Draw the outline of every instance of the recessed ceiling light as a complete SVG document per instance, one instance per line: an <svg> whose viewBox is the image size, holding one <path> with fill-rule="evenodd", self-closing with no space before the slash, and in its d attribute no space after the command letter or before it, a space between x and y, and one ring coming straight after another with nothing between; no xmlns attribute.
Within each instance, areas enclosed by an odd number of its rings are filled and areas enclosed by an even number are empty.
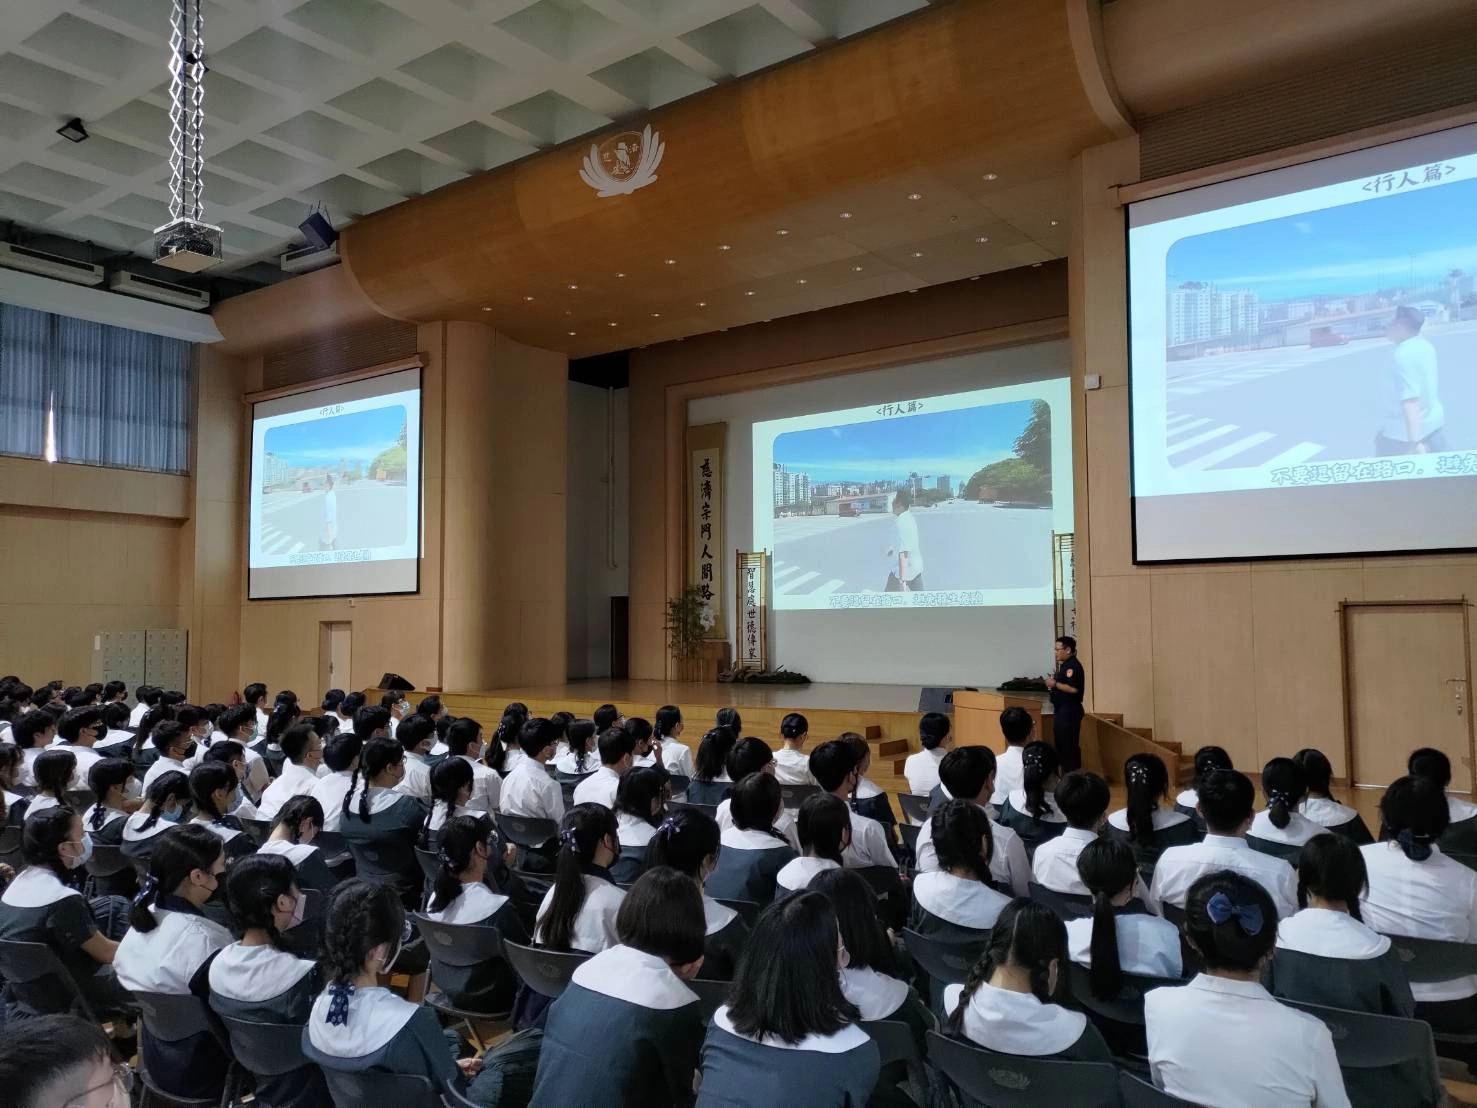
<svg viewBox="0 0 1477 1108"><path fill-rule="evenodd" d="M613 328L617 326L618 325L616 322L612 321L607 324L608 326Z"/></svg>
<svg viewBox="0 0 1477 1108"><path fill-rule="evenodd" d="M727 244L722 244L718 247L720 251L731 251L731 245Z"/></svg>
<svg viewBox="0 0 1477 1108"><path fill-rule="evenodd" d="M1042 263L1038 262L1036 263L1032 263L1032 268L1040 268Z"/></svg>
<svg viewBox="0 0 1477 1108"><path fill-rule="evenodd" d="M703 308L707 306L707 302L701 301L697 303L698 308Z"/></svg>
<svg viewBox="0 0 1477 1108"><path fill-rule="evenodd" d="M523 296L524 302L532 302L534 299L534 297L530 295Z"/></svg>
<svg viewBox="0 0 1477 1108"><path fill-rule="evenodd" d="M485 306L480 309L484 312L489 312L493 309L489 306Z"/></svg>
<svg viewBox="0 0 1477 1108"><path fill-rule="evenodd" d="M752 297L756 293L752 290L747 290L744 295Z"/></svg>
<svg viewBox="0 0 1477 1108"><path fill-rule="evenodd" d="M917 292L919 290L916 288L912 288L907 290L908 293L912 294Z"/></svg>
<svg viewBox="0 0 1477 1108"><path fill-rule="evenodd" d="M1055 227L1059 225L1060 221L1055 219L1050 221L1050 226Z"/></svg>
<svg viewBox="0 0 1477 1108"><path fill-rule="evenodd" d="M652 318L660 318L660 313L658 312L653 312L652 314L651 312Z"/></svg>
<svg viewBox="0 0 1477 1108"><path fill-rule="evenodd" d="M923 255L923 253L919 251L915 251L911 253L913 258L921 258Z"/></svg>
<svg viewBox="0 0 1477 1108"><path fill-rule="evenodd" d="M781 228L776 230L776 235L781 236L785 236L789 234L789 229Z"/></svg>
<svg viewBox="0 0 1477 1108"><path fill-rule="evenodd" d="M676 264L676 259L672 258L665 259L665 264L670 266Z"/></svg>
<svg viewBox="0 0 1477 1108"><path fill-rule="evenodd" d="M574 283L571 283L567 286L570 291L578 290L578 285Z"/></svg>
<svg viewBox="0 0 1477 1108"><path fill-rule="evenodd" d="M983 174L983 179L986 181L993 181L998 179L998 174L991 172Z"/></svg>
<svg viewBox="0 0 1477 1108"><path fill-rule="evenodd" d="M75 143L80 143L88 138L89 134L80 118L72 118L56 130L57 134Z"/></svg>
<svg viewBox="0 0 1477 1108"><path fill-rule="evenodd" d="M626 278L626 274L623 272L618 272L614 275L618 279Z"/></svg>
<svg viewBox="0 0 1477 1108"><path fill-rule="evenodd" d="M803 278L800 278L795 281L799 285L804 285L808 283L807 279Z"/></svg>
<svg viewBox="0 0 1477 1108"><path fill-rule="evenodd" d="M977 236L975 239L976 243L983 244L989 241L989 236Z"/></svg>
<svg viewBox="0 0 1477 1108"><path fill-rule="evenodd" d="M571 330L566 333L571 337L572 337L576 336L576 332Z"/></svg>
<svg viewBox="0 0 1477 1108"><path fill-rule="evenodd" d="M908 199L911 201L917 201L923 198L922 194L917 192L913 192L908 195Z"/></svg>
<svg viewBox="0 0 1477 1108"><path fill-rule="evenodd" d="M853 217L853 213L849 211L843 211L839 213L839 218L844 219L849 219Z"/></svg>
<svg viewBox="0 0 1477 1108"><path fill-rule="evenodd" d="M853 272L862 272L864 267L861 265L855 265L851 268Z"/></svg>

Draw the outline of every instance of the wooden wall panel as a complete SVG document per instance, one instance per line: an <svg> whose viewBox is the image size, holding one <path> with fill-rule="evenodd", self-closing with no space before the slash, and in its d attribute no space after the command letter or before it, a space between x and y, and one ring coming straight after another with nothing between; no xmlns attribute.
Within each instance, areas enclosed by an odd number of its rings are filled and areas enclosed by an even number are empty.
<svg viewBox="0 0 1477 1108"><path fill-rule="evenodd" d="M1146 726L1155 718L1154 645L1150 579L1143 575L1092 577L1092 626L1111 629L1111 638L1095 638L1090 660L1084 653L1084 662L1089 666L1091 698L1098 710L1119 713L1132 724Z"/></svg>

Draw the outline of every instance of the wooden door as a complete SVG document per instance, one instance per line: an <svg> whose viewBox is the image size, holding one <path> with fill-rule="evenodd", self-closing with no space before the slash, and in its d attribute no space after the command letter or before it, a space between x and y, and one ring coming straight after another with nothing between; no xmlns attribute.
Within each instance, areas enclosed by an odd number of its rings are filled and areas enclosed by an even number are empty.
<svg viewBox="0 0 1477 1108"><path fill-rule="evenodd" d="M349 686L351 674L351 659L350 655L352 625L348 622L321 622L320 626L319 677L319 689L341 688L346 692L353 691Z"/></svg>
<svg viewBox="0 0 1477 1108"><path fill-rule="evenodd" d="M1342 606L1346 709L1349 736L1350 778L1355 785L1382 786L1405 774L1406 758L1413 748L1428 746L1445 752L1452 763L1452 792L1471 793L1473 784L1472 735L1469 700L1470 665L1465 601L1424 603L1352 603Z"/></svg>

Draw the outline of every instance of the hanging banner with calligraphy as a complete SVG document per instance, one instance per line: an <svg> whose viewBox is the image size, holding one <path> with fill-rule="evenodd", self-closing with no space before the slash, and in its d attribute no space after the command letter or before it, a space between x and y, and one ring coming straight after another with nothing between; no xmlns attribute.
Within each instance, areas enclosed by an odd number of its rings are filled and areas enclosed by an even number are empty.
<svg viewBox="0 0 1477 1108"><path fill-rule="evenodd" d="M770 556L766 551L752 552L738 551L736 555L736 615L737 641L735 671L749 670L768 671L767 621L770 565Z"/></svg>
<svg viewBox="0 0 1477 1108"><path fill-rule="evenodd" d="M706 639L727 639L722 572L726 559L723 530L724 496L723 454L726 423L691 426L687 429L688 467L688 548L687 583L700 589L709 611Z"/></svg>

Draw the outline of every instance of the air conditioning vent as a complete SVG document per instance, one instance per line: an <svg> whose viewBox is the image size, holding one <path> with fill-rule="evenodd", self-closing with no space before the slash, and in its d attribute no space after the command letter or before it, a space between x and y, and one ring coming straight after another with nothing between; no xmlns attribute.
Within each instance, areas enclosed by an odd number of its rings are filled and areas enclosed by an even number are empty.
<svg viewBox="0 0 1477 1108"><path fill-rule="evenodd" d="M299 273L314 270L338 263L340 259L337 241L325 247L305 246L288 251L279 256L279 264L282 271L288 273Z"/></svg>
<svg viewBox="0 0 1477 1108"><path fill-rule="evenodd" d="M210 305L210 297L208 293L154 278L125 271L120 271L112 274L108 279L108 287L114 291L161 303L191 310L203 310Z"/></svg>
<svg viewBox="0 0 1477 1108"><path fill-rule="evenodd" d="M79 261L12 243L0 242L0 266L82 285L95 286L103 283L106 274L102 266Z"/></svg>

